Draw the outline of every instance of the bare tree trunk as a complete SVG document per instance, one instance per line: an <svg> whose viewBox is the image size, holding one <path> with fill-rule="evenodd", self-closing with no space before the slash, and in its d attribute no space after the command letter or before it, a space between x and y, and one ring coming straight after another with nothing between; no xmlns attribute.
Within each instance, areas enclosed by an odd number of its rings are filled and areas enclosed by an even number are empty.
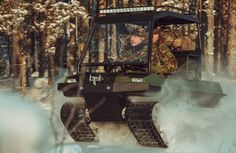
<svg viewBox="0 0 236 153"><path fill-rule="evenodd" d="M87 22L88 21L83 20L82 16L79 23L79 35L78 39L79 37L78 50L78 58L82 57L81 56L82 50L83 50L85 45L88 38L89 33L87 31L91 30L90 29L90 27ZM88 61L89 59L89 57L87 56L85 56L84 61Z"/></svg>
<svg viewBox="0 0 236 153"><path fill-rule="evenodd" d="M39 77L44 77L44 75L46 68L46 61L47 63L45 53L45 47L44 49L45 45L44 44L45 36L44 32L40 32L39 35Z"/></svg>
<svg viewBox="0 0 236 153"><path fill-rule="evenodd" d="M54 74L56 77L59 73L59 67L62 67L63 65L63 60L64 56L63 58L64 53L62 53L67 51L65 50L64 49L64 38L60 38L62 39L57 39L56 43L55 44L56 50L54 58Z"/></svg>
<svg viewBox="0 0 236 153"><path fill-rule="evenodd" d="M80 29L78 29L78 51L77 55L78 53L78 60L80 58L82 50L85 44L84 45L84 40L80 38L82 38L83 37L79 37L79 36L83 36L84 35L83 31L84 31L83 23L83 19L82 18L78 19L80 20L79 23L78 27L80 27Z"/></svg>
<svg viewBox="0 0 236 153"><path fill-rule="evenodd" d="M54 76L54 60L53 55L49 54L48 57L48 83L49 85L53 85L53 84L54 80L53 82Z"/></svg>
<svg viewBox="0 0 236 153"><path fill-rule="evenodd" d="M234 0L232 0L230 10L231 8L230 14L231 12L229 21L230 25L229 39L228 46L229 44L228 50L228 54L236 55L236 45L235 41L236 35L236 21L235 23L236 19L236 1Z"/></svg>
<svg viewBox="0 0 236 153"><path fill-rule="evenodd" d="M214 42L214 51L215 53L224 54L227 52L228 48L228 44L229 26L230 2L229 0L224 0L220 1L215 1L215 7L214 5L215 15L215 20L214 37L215 37Z"/></svg>
<svg viewBox="0 0 236 153"><path fill-rule="evenodd" d="M20 78L21 86L23 87L27 87L28 86L27 81L26 72L27 74L26 67L26 59L25 55L23 55L18 58L20 58L19 62L20 60Z"/></svg>
<svg viewBox="0 0 236 153"><path fill-rule="evenodd" d="M69 49L68 62L68 74L72 74L74 70L74 52L75 38L75 34L74 36L73 31L70 35L69 45Z"/></svg>
<svg viewBox="0 0 236 153"><path fill-rule="evenodd" d="M207 10L208 20L208 25L207 42L208 46L207 44L206 52L204 53L211 55L215 54L214 53L214 0L210 0L208 6Z"/></svg>
<svg viewBox="0 0 236 153"><path fill-rule="evenodd" d="M24 38L23 33L22 33L18 30L17 30L13 32L13 51L14 51L17 58L18 63L14 66L17 66L19 69L19 76L18 74L19 81L19 85L23 87L26 87L27 86L26 79L26 58L24 54L22 53L21 49L20 44L19 42Z"/></svg>
<svg viewBox="0 0 236 153"><path fill-rule="evenodd" d="M18 45L16 45L18 41L17 39L18 38L14 36L17 34L13 33L12 36L11 52L11 76L15 79L17 78L18 74L17 62L17 58L15 50L19 49L18 48Z"/></svg>
<svg viewBox="0 0 236 153"><path fill-rule="evenodd" d="M38 51L38 42L37 37L38 39L38 34L37 32L33 32L32 35L32 55L31 55L33 59L34 62L32 68L33 68L33 72L39 72L39 68L38 61L39 61L38 56L39 56Z"/></svg>

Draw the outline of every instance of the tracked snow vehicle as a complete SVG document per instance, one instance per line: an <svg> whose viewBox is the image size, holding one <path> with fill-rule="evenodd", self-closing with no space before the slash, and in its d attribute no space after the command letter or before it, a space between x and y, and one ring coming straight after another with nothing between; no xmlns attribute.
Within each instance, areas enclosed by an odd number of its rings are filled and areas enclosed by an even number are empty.
<svg viewBox="0 0 236 153"><path fill-rule="evenodd" d="M116 8L99 10L101 14L94 18L87 42L78 61L78 70L77 74L67 77L65 83L58 83L58 90L63 92L66 97L83 97L85 101L85 107L74 103L65 103L61 109L61 117L62 121L69 133L75 141L93 141L95 138L95 134L89 126L90 122L122 122L127 123L131 131L134 135L138 143L145 146L158 147L168 147L167 143L163 138L161 132L154 123L152 117L153 108L159 101L148 98L148 92L160 93L164 84L173 88L172 92L180 93L178 95L183 95L191 93L192 98L201 98L201 105L208 107L213 107L223 95L222 89L219 83L200 80L201 76L201 49L199 37L199 20L190 12L176 8L165 7L147 6L148 7L126 8ZM195 35L196 46L191 50L175 50L174 47L172 53L176 56L179 65L182 69L181 73L166 74L161 76L152 72L152 41L153 29L159 26L168 26L177 31L186 31L191 32L189 25L193 25L192 31ZM147 31L147 52L148 56L144 60L126 61L121 61L117 60L122 53L126 51L126 44L129 43L129 37L131 28L141 26ZM180 79L182 83L179 85Z"/></svg>

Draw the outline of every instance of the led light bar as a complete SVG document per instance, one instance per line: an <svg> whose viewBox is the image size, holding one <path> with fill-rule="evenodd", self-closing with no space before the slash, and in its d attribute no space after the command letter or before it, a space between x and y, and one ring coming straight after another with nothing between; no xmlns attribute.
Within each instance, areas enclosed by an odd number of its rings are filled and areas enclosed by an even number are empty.
<svg viewBox="0 0 236 153"><path fill-rule="evenodd" d="M152 11L154 10L154 7L152 6L150 7L140 7L132 8L134 7L130 8L118 8L108 9L104 9L100 10L100 14L107 14L122 13L137 12Z"/></svg>

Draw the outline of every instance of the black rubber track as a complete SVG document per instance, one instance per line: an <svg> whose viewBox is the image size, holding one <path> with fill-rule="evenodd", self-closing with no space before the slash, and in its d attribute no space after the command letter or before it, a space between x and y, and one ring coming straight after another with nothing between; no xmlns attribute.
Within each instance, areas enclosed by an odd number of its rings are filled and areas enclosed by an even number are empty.
<svg viewBox="0 0 236 153"><path fill-rule="evenodd" d="M80 106L77 104L66 103L62 106L61 111L61 119L65 127L73 139L77 142L89 142L94 141L95 137L95 135L92 130L89 126L88 123L85 118L85 109Z"/></svg>
<svg viewBox="0 0 236 153"><path fill-rule="evenodd" d="M130 103L126 109L126 120L129 127L136 138L139 144L144 146L155 147L161 147L166 148L167 146L153 122L152 116L152 112L154 105L158 102L139 102L137 103Z"/></svg>
<svg viewBox="0 0 236 153"><path fill-rule="evenodd" d="M161 147L166 148L167 146L163 139L162 138L159 132L156 128L153 122L152 116L152 112L154 105L158 102L139 102L137 103L129 103L126 109L126 111L125 115L126 121L129 127L136 138L138 143L141 145L151 147ZM66 103L62 106L61 111L61 119L64 125L71 136L76 142L89 142L94 141L96 137L85 118L85 109L77 104Z"/></svg>

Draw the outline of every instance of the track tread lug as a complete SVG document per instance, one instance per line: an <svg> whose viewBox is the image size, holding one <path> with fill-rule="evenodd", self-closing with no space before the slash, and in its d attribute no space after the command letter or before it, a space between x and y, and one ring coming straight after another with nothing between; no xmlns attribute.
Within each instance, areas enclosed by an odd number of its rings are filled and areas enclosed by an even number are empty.
<svg viewBox="0 0 236 153"><path fill-rule="evenodd" d="M166 148L167 146L166 144L162 138L159 132L156 128L153 122L152 117L152 112L154 105L158 102L140 102L138 103L131 103L127 105L126 117L126 121L127 121L129 127L136 138L139 144L146 146L153 147L161 147Z"/></svg>
<svg viewBox="0 0 236 153"><path fill-rule="evenodd" d="M61 119L64 125L71 136L76 142L90 142L95 140L95 135L92 130L89 126L85 119L85 117L83 113L84 109L83 110L75 104L71 104L67 103L63 105L61 111ZM71 121L68 123L66 122ZM74 111L74 112L72 111L73 109ZM71 114L72 113L74 114Z"/></svg>

